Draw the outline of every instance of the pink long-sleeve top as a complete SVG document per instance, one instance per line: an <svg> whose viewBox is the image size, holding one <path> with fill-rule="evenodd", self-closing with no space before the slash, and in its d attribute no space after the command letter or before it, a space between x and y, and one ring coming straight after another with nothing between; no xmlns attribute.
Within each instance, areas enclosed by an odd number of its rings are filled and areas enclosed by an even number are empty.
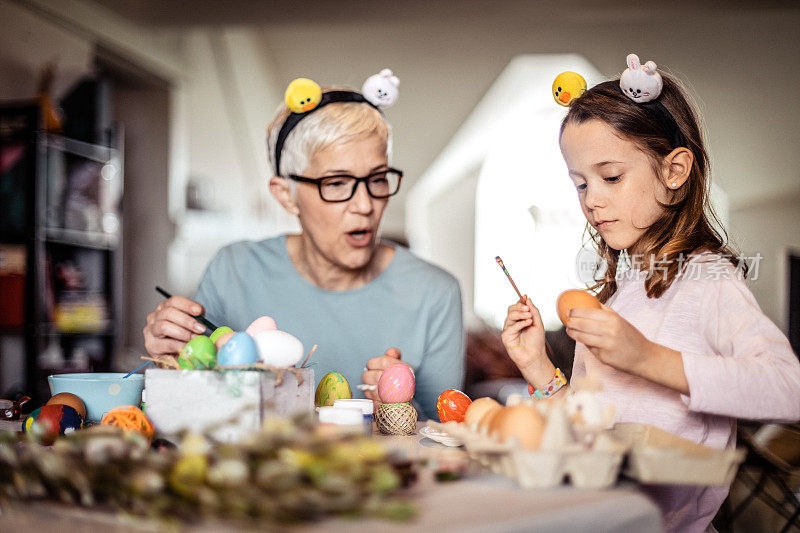
<svg viewBox="0 0 800 533"><path fill-rule="evenodd" d="M632 269L617 274L618 291L606 303L652 341L681 352L689 390L688 396L603 364L581 343L576 344L573 377L592 374L603 382L600 401L615 405L615 421L649 424L698 443L717 448L734 447L736 418L793 422L800 419L800 364L785 335L762 312L738 271L719 254L706 253L691 256L684 271L660 298L647 298L644 284L646 273ZM644 487L661 508L667 531L706 531L730 487L662 486Z"/></svg>

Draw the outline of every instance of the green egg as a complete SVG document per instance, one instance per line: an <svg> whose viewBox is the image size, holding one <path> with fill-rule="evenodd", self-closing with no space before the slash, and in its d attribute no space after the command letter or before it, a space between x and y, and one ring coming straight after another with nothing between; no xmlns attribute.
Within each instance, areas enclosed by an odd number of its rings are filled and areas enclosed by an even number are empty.
<svg viewBox="0 0 800 533"><path fill-rule="evenodd" d="M315 397L315 404L317 407L328 406L333 406L335 399L349 399L353 396L348 382L344 376L338 372L330 372L321 379L317 387Z"/></svg>
<svg viewBox="0 0 800 533"><path fill-rule="evenodd" d="M184 369L207 369L215 366L216 360L216 349L212 340L207 336L199 335L188 342L181 351L178 360L179 366Z"/></svg>
<svg viewBox="0 0 800 533"><path fill-rule="evenodd" d="M230 327L226 326L221 326L216 329L210 336L211 343L216 343L217 339L224 334L229 332L231 333L235 332Z"/></svg>

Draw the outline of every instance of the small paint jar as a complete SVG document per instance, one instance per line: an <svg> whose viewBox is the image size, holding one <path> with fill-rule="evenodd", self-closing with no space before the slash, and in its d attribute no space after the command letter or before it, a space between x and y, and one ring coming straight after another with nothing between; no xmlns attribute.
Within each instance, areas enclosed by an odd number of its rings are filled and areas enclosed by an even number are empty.
<svg viewBox="0 0 800 533"><path fill-rule="evenodd" d="M334 401L334 407L338 407L352 409L356 409L361 412L363 419L364 431L367 436L371 436L373 434L374 412L374 404L372 400L368 399L338 399Z"/></svg>
<svg viewBox="0 0 800 533"><path fill-rule="evenodd" d="M342 434L358 434L363 433L363 418L358 410L352 408L348 408L329 406L318 407L318 415L320 426L324 429L323 433Z"/></svg>

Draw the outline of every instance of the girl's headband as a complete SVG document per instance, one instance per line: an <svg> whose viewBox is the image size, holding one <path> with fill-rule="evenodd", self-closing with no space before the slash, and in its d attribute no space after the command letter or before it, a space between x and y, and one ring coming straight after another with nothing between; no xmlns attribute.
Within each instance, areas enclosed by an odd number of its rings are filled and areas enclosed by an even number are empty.
<svg viewBox="0 0 800 533"><path fill-rule="evenodd" d="M299 122L317 110L331 103L347 102L366 103L379 111L394 104L398 96L399 79L388 69L384 69L378 74L371 76L364 82L361 94L355 91L343 90L328 91L323 93L319 85L307 78L299 78L292 81L288 86L285 92L285 102L291 113L284 122L279 132L275 148L275 175L280 176L280 160L285 142L291 132Z"/></svg>
<svg viewBox="0 0 800 533"><path fill-rule="evenodd" d="M670 139L673 148L689 146L676 121L667 108L658 100L663 88L663 80L654 61L648 61L642 66L636 54L629 54L626 59L628 67L622 74L620 78L620 88L623 94L647 110L665 131ZM557 76L553 84L553 92L555 100L559 105L568 106L586 91L587 84L583 77L573 72L565 72Z"/></svg>

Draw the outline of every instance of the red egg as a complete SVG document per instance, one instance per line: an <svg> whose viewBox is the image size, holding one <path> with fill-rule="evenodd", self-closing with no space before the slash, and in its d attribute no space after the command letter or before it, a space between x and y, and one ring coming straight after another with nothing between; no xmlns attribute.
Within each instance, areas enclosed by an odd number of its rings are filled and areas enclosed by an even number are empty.
<svg viewBox="0 0 800 533"><path fill-rule="evenodd" d="M398 363L392 365L383 372L379 380L378 387L378 395L383 403L402 403L409 402L413 396L415 391L415 378L413 370L409 365L402 363Z"/></svg>
<svg viewBox="0 0 800 533"><path fill-rule="evenodd" d="M440 422L444 423L450 421L463 422L466 411L472 401L468 396L460 391L451 389L445 391L438 396L437 406L437 410Z"/></svg>

